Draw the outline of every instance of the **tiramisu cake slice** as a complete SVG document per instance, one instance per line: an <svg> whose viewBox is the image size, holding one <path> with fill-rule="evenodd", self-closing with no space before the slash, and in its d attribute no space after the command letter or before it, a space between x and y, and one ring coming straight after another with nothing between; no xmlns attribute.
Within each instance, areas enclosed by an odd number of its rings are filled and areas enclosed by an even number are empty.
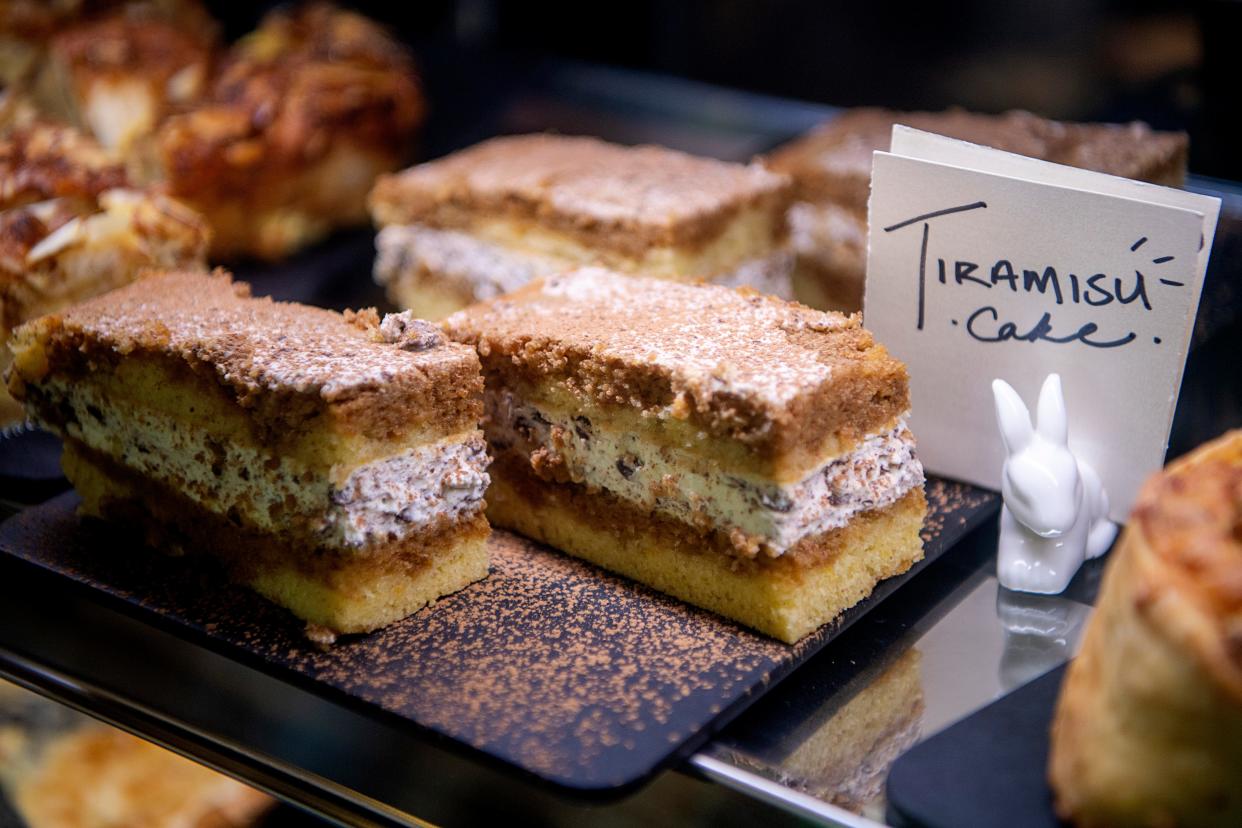
<svg viewBox="0 0 1242 828"><path fill-rule="evenodd" d="M757 166L721 162L654 146L624 147L592 138L537 134L498 138L379 180L370 198L372 215L380 228L375 276L395 303L430 319L518 288L530 279L587 264L672 280L749 284L767 293L788 294L792 259L783 249L790 182Z"/></svg>
<svg viewBox="0 0 1242 828"><path fill-rule="evenodd" d="M909 404L906 371L852 317L820 312L744 289L674 283L586 268L535 281L513 294L463 310L443 322L451 337L477 347L485 374L486 433L494 458L488 513L492 521L792 643L868 595L879 580L905 571L922 556L923 471L905 421Z"/></svg>
<svg viewBox="0 0 1242 828"><path fill-rule="evenodd" d="M345 314L249 297L247 287L224 274L165 272L19 328L12 341L15 360L9 386L36 422L64 437L64 470L80 495L84 513L147 526L160 546L202 551L221 558L233 577L332 634L366 631L386 625L486 575L488 525L483 515L487 457L478 422L482 411L480 366L472 349L447 341L435 327L402 314L379 319L373 311Z"/></svg>
<svg viewBox="0 0 1242 828"><path fill-rule="evenodd" d="M853 311L861 308L867 249L867 211L873 151L888 151L894 123L1052 162L1170 186L1180 186L1186 173L1187 143L1186 134L1154 131L1145 124L1092 124L1055 122L1018 110L999 115L976 114L959 109L936 112L901 112L871 108L861 108L849 111L775 151L767 161L770 168L792 176L797 199L789 214L791 245L797 254L793 288L796 299L819 308Z"/></svg>

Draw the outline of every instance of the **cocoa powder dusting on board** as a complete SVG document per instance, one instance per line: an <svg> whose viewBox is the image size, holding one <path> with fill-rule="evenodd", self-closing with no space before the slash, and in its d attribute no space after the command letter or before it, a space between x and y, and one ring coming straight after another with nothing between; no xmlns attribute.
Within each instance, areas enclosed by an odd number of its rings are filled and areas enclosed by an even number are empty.
<svg viewBox="0 0 1242 828"><path fill-rule="evenodd" d="M921 535L925 545L943 535L950 521L956 523L955 529L964 526L971 515L996 498L994 493L968 486L939 479L928 479L925 488L925 494L929 505Z"/></svg>
<svg viewBox="0 0 1242 828"><path fill-rule="evenodd" d="M526 766L549 775L560 775L575 765L591 765L603 750L632 749L637 742L677 724L680 704L692 696L731 697L735 686L750 681L755 670L769 670L789 651L786 646L673 600L507 533L496 532L491 545L492 573L465 593L442 599L433 611L420 614L418 624L404 623L364 638L341 642L326 657L307 652L298 660L318 678L353 691L372 685L377 672L388 678L380 705L436 729L454 730L467 743L521 755Z"/></svg>
<svg viewBox="0 0 1242 828"><path fill-rule="evenodd" d="M720 723L718 716L757 697L835 637L846 625L841 621L826 626L790 647L511 534L497 531L491 543L491 576L376 634L343 637L326 650L306 641L300 621L249 591L226 583L211 561L174 558L140 550L136 538L108 525L75 517L76 498L69 493L21 513L0 527L0 553L92 588L111 604L152 622L154 615L185 639L223 649L284 680L294 677L334 699L343 694L362 706L385 711L552 782L580 789L602 789L634 783L681 755L688 741ZM959 484L930 480L926 557L932 561L967 528L996 512L998 496ZM866 612L866 603L846 614L847 621ZM908 576L878 586L881 595Z"/></svg>

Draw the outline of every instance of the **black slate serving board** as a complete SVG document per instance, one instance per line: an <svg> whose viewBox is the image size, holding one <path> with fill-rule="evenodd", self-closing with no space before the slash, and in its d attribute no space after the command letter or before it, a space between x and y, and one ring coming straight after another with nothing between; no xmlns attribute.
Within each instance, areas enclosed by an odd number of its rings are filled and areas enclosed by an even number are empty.
<svg viewBox="0 0 1242 828"><path fill-rule="evenodd" d="M231 586L214 570L143 550L139 541L117 529L75 516L76 496L70 492L19 513L0 527L0 566L29 568L108 605L283 679L424 733L472 748L529 777L582 794L616 793L641 784L656 772L693 752L724 724L997 510L997 495L962 484L930 480L925 559L909 573L882 583L871 597L795 646L790 647L506 532L494 533L490 577L381 632L345 638L326 651L307 642L293 616L244 589Z"/></svg>
<svg viewBox="0 0 1242 828"><path fill-rule="evenodd" d="M902 828L956 828L962 826L1009 828L1056 828L1063 825L1053 812L1051 791L1046 778L1049 747L1049 730L1065 669L1064 664L909 750L890 769L887 786L889 823Z"/></svg>

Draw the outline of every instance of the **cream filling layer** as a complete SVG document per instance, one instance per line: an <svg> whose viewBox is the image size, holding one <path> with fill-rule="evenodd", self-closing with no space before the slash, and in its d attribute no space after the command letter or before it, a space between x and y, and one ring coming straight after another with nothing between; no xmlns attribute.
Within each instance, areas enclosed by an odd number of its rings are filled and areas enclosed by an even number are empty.
<svg viewBox="0 0 1242 828"><path fill-rule="evenodd" d="M482 435L475 434L466 440L448 441L410 449L400 454L363 465L353 470L343 483L330 489L331 506L324 513L324 528L333 538L339 537L347 546L360 547L376 539L396 539L411 532L472 516L481 510L485 493L490 481L486 469L489 461Z"/></svg>
<svg viewBox="0 0 1242 828"><path fill-rule="evenodd" d="M893 504L924 481L924 472L916 453L914 440L903 419L893 429L869 436L852 453L828 460L797 483L781 484L758 477L725 473L708 461L644 441L639 433L604 430L585 418L542 410L504 391L487 392L488 419L484 431L496 451L512 449L529 455L535 471L567 476L573 482L604 489L625 500L700 527L711 527L728 533L739 532L758 543L765 553L776 558L804 538L845 526L858 514Z"/></svg>
<svg viewBox="0 0 1242 828"><path fill-rule="evenodd" d="M205 430L188 426L165 414L115 400L107 401L87 383L55 383L41 387L47 399L30 407L35 412L54 404L65 421L63 428L42 420L39 424L72 439L143 476L162 483L210 511L263 532L313 534L316 543L333 549L356 550L469 518L481 511L488 483L486 445L475 430L411 448L355 467L312 468L291 458L273 454L263 446L218 439Z"/></svg>
<svg viewBox="0 0 1242 828"><path fill-rule="evenodd" d="M505 245L461 231L435 229L419 225L392 225L381 230L377 237L377 256L373 271L375 280L383 286L400 281L430 278L446 280L463 293L477 301L489 299L517 289L536 277L556 274L583 263L576 258L563 258ZM793 258L789 251L780 249L762 256L745 259L721 273L699 275L650 272L639 267L626 268L649 275L686 280L704 279L729 286L749 285L762 292L788 298L792 296L791 277Z"/></svg>

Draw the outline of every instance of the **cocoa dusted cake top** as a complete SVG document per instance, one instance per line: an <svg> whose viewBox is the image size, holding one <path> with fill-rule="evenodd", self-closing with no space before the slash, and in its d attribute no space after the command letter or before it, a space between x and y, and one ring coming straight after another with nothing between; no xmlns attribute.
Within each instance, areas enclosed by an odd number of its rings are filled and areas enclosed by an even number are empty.
<svg viewBox="0 0 1242 828"><path fill-rule="evenodd" d="M865 210L874 151L888 151L894 123L1031 157L1125 177L1174 185L1184 176L1188 141L1185 133L1159 132L1140 122L1125 124L1081 124L1052 121L1021 110L987 116L955 108L940 112L902 112L873 108L852 109L773 153L768 162L771 168L792 175L800 198L811 200L830 198Z"/></svg>
<svg viewBox="0 0 1242 828"><path fill-rule="evenodd" d="M443 158L380 179L371 197L373 212L382 224L428 223L447 227L463 223L470 213L534 219L579 234L603 235L618 232L640 233L648 244L671 245L691 244L711 239L736 212L766 199L776 199L775 209L782 209L789 194L789 180L756 164L744 165L699 157L657 146L626 147L587 137L536 134L495 138Z"/></svg>
<svg viewBox="0 0 1242 828"><path fill-rule="evenodd" d="M898 418L909 405L906 369L862 328L857 317L817 311L746 289L684 284L622 275L596 268L581 268L563 275L536 280L515 293L461 311L443 322L451 337L477 346L487 372L506 372L529 384L558 379L570 391L602 404L634 408L696 421L712 433L775 447L800 439L817 440L827 432L844 430L854 440Z"/></svg>
<svg viewBox="0 0 1242 828"><path fill-rule="evenodd" d="M21 340L40 334L47 360L103 357L110 354L130 359L153 353L179 358L191 366L204 365L246 405L249 398L267 393L317 396L326 403L346 406L361 398L405 409L456 399L473 412L481 389L477 358L471 349L448 341L432 324L394 314L382 323L375 310L340 313L297 304L250 297L249 285L233 281L227 272L210 273L170 271L151 274L125 287L21 327L15 335L20 358ZM370 421L392 413L378 410L355 412ZM420 418L436 412L416 411Z"/></svg>

